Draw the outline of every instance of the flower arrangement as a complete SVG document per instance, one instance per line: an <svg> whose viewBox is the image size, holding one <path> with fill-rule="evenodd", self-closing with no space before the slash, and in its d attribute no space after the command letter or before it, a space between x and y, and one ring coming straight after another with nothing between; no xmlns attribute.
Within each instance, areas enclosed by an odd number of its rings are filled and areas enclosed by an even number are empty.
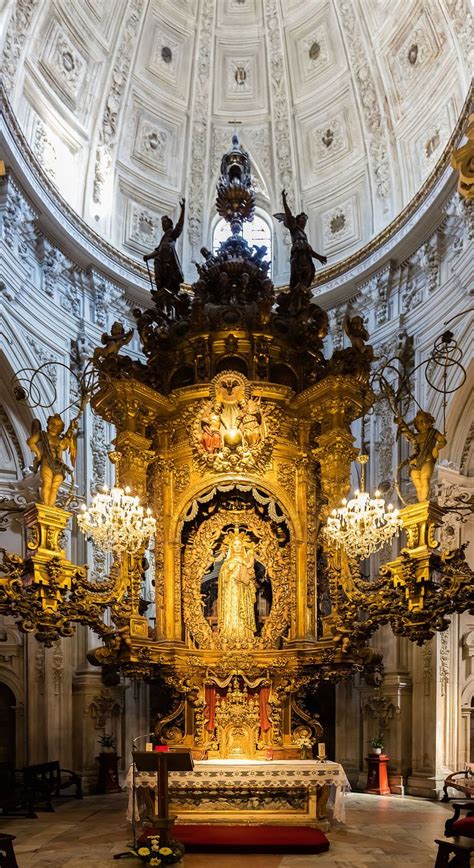
<svg viewBox="0 0 474 868"><path fill-rule="evenodd" d="M116 738L111 734L105 733L97 739L103 750L110 751L116 751Z"/></svg>
<svg viewBox="0 0 474 868"><path fill-rule="evenodd" d="M302 733L299 737L295 739L295 743L299 746L301 755L301 759L307 759L309 754L311 758L314 741L308 733Z"/></svg>
<svg viewBox="0 0 474 868"><path fill-rule="evenodd" d="M129 850L143 862L152 866L162 866L179 863L184 855L184 847L180 843L175 841L171 842L171 846L164 846L160 847L159 836L148 836L144 842L139 844L136 849Z"/></svg>
<svg viewBox="0 0 474 868"><path fill-rule="evenodd" d="M310 750L313 746L313 741L309 736L305 735L300 737L296 740L296 744L302 749Z"/></svg>
<svg viewBox="0 0 474 868"><path fill-rule="evenodd" d="M384 746L382 735L380 732L376 737L370 739L369 743L374 752L380 753Z"/></svg>

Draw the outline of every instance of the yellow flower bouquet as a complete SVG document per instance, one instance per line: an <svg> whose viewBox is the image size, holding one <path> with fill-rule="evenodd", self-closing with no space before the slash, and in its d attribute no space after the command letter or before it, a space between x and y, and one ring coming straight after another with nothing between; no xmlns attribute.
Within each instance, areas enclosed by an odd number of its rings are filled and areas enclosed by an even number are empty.
<svg viewBox="0 0 474 868"><path fill-rule="evenodd" d="M136 849L131 849L130 852L143 862L152 866L162 866L179 863L184 855L184 847L180 843L175 841L171 842L171 846L161 846L159 836L153 835L148 837L138 845Z"/></svg>

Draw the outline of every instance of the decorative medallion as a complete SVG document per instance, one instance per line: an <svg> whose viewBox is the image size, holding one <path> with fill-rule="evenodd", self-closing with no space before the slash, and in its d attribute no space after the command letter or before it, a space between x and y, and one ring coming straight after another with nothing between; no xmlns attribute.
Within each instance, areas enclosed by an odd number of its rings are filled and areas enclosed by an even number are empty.
<svg viewBox="0 0 474 868"><path fill-rule="evenodd" d="M424 143L424 150L426 159L430 159L433 154L438 148L440 144L440 131L436 130Z"/></svg>
<svg viewBox="0 0 474 868"><path fill-rule="evenodd" d="M337 234L343 230L346 223L346 219L344 213L340 212L333 217L330 222L330 228L332 235Z"/></svg>
<svg viewBox="0 0 474 868"><path fill-rule="evenodd" d="M413 66L416 64L418 56L418 50L419 52L418 45L415 43L410 46L407 56L408 62Z"/></svg>
<svg viewBox="0 0 474 868"><path fill-rule="evenodd" d="M242 66L238 66L235 71L234 76L237 85L242 86L245 82L247 75L245 68Z"/></svg>
<svg viewBox="0 0 474 868"><path fill-rule="evenodd" d="M268 433L268 407L262 404L260 399L252 396L249 382L243 374L228 371L220 374L212 380L209 400L204 401L199 408L192 432L193 440L199 463L217 472L264 469L270 459L274 438Z"/></svg>
<svg viewBox="0 0 474 868"><path fill-rule="evenodd" d="M319 56L321 51L321 47L319 43L315 40L311 45L308 52L309 56L309 58L313 61L317 60Z"/></svg>
<svg viewBox="0 0 474 868"><path fill-rule="evenodd" d="M325 132L321 138L322 143L324 144L326 148L329 148L332 144L334 140L334 134L332 130L328 128Z"/></svg>
<svg viewBox="0 0 474 868"><path fill-rule="evenodd" d="M163 46L161 50L161 54L162 60L166 63L171 63L173 55L172 53L172 49L168 46Z"/></svg>

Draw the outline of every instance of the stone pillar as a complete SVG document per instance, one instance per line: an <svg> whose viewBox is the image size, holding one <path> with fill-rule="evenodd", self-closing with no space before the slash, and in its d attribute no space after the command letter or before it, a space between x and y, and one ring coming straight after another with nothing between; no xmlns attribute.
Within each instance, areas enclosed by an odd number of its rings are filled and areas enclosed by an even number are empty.
<svg viewBox="0 0 474 868"><path fill-rule="evenodd" d="M362 738L360 686L349 681L343 681L336 685L336 745L335 760L343 765L352 787L358 787L362 766Z"/></svg>
<svg viewBox="0 0 474 868"><path fill-rule="evenodd" d="M47 750L46 733L47 729L46 706L46 648L34 638L32 634L26 634L25 639L25 680L27 735L26 765L44 761L47 759Z"/></svg>
<svg viewBox="0 0 474 868"><path fill-rule="evenodd" d="M73 756L74 768L81 771L85 792L94 792L97 785L97 757L100 751L99 736L110 733L116 740L117 753L123 760L128 750L128 744L125 735L125 704L124 695L127 689L123 684L110 688L105 687L101 679L101 672L98 668L96 671L82 672L74 677L72 689L75 727L74 732Z"/></svg>
<svg viewBox="0 0 474 868"><path fill-rule="evenodd" d="M408 665L411 657L410 644L407 639L394 636L389 626L384 626L375 634L373 642L375 647L383 656L385 676L381 691L387 702L387 715L381 718L380 725L384 740L384 752L390 756L390 762L388 767L389 783L391 792L403 795L407 777L411 770L412 706L412 680Z"/></svg>
<svg viewBox="0 0 474 868"><path fill-rule="evenodd" d="M413 645L413 699L412 722L412 772L408 779L406 794L422 796L428 798L437 798L439 787L435 779L436 767L437 719L437 663L436 659L437 645L437 639L435 638L422 647Z"/></svg>

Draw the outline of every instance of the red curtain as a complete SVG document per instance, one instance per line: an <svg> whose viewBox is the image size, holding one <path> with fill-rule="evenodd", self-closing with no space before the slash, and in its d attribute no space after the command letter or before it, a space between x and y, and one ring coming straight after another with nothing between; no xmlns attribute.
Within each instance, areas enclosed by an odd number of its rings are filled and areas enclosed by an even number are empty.
<svg viewBox="0 0 474 868"><path fill-rule="evenodd" d="M208 731L213 731L215 726L215 719L216 697L216 688L211 685L205 685L205 700L207 708L207 721L205 726Z"/></svg>
<svg viewBox="0 0 474 868"><path fill-rule="evenodd" d="M268 703L270 688L268 687L261 687L259 694L260 723L260 725L262 732L268 731L271 727L271 722L268 715L268 709L269 711Z"/></svg>

